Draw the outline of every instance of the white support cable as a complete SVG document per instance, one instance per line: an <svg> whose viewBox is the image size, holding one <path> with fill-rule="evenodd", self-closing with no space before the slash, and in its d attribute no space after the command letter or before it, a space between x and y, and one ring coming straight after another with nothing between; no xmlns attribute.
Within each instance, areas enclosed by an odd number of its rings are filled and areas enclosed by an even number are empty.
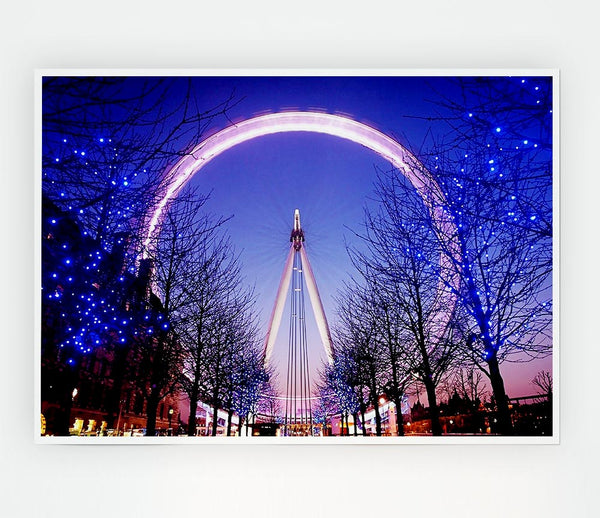
<svg viewBox="0 0 600 518"><path fill-rule="evenodd" d="M329 363L333 364L333 349L330 331L322 303L314 276L305 247L303 246L300 251L305 276L306 284L314 314L317 326L323 346L327 355Z"/></svg>
<svg viewBox="0 0 600 518"><path fill-rule="evenodd" d="M294 251L293 246L291 246L285 263L280 282L271 316L266 333L263 353L265 366L269 364L275 342L281 323L282 316L286 298L290 283L293 267Z"/></svg>

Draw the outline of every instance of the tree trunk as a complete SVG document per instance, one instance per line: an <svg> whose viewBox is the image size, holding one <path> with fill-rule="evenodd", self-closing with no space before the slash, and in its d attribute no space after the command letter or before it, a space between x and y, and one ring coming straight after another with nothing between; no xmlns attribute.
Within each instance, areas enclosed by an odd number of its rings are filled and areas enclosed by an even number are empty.
<svg viewBox="0 0 600 518"><path fill-rule="evenodd" d="M375 394L372 398L372 403L374 407L376 424L376 436L381 436L382 434L382 427L381 416L379 410L379 403L377 394Z"/></svg>
<svg viewBox="0 0 600 518"><path fill-rule="evenodd" d="M212 432L211 434L213 437L217 435L218 423L218 411L219 407L218 403L214 403L213 408L213 415Z"/></svg>
<svg viewBox="0 0 600 518"><path fill-rule="evenodd" d="M192 393L190 396L189 411L190 411L189 416L187 434L189 436L196 436L196 415L198 404L198 397L194 390Z"/></svg>
<svg viewBox="0 0 600 518"><path fill-rule="evenodd" d="M125 375L127 366L126 361L130 348L127 346L117 346L115 349L115 355L111 370L113 381L111 390L107 399L107 417L106 415L107 428L115 428L121 406L121 399Z"/></svg>
<svg viewBox="0 0 600 518"><path fill-rule="evenodd" d="M439 415L439 410L436 397L435 390L435 386L430 376L425 376L424 383L428 398L430 420L431 418L432 435L437 436L442 436L442 429L440 424Z"/></svg>
<svg viewBox="0 0 600 518"><path fill-rule="evenodd" d="M71 423L70 421L71 417L72 403L71 396L69 393L68 397L65 397L64 401L54 413L54 422L52 428L48 427L47 431L59 436L70 436L70 431L69 431Z"/></svg>
<svg viewBox="0 0 600 518"><path fill-rule="evenodd" d="M232 423L233 409L230 408L228 411L227 431L226 435L229 437L231 434Z"/></svg>
<svg viewBox="0 0 600 518"><path fill-rule="evenodd" d="M70 384L66 384L58 402L58 407L48 416L50 417L47 422L47 433L59 436L70 436L71 416L71 412L73 404L72 397L73 388L70 388Z"/></svg>
<svg viewBox="0 0 600 518"><path fill-rule="evenodd" d="M202 327L202 319L197 326L197 349L198 357L195 362L193 383L190 395L190 417L188 423L188 436L196 436L196 418L195 418L197 410L199 395L200 371L200 363L199 356L203 348L201 339ZM193 421L191 420L193 415Z"/></svg>
<svg viewBox="0 0 600 518"><path fill-rule="evenodd" d="M547 395L548 399L547 401L548 415L549 419L547 429L547 433L551 435L553 432L553 424L554 420L553 411L553 397L552 390L549 390Z"/></svg>
<svg viewBox="0 0 600 518"><path fill-rule="evenodd" d="M166 337L164 334L158 338L156 344L156 349L152 359L150 370L150 392L147 397L146 416L147 414L146 433L147 436L156 436L156 415L161 397L160 393L165 386L165 367L163 363L165 360L165 345Z"/></svg>
<svg viewBox="0 0 600 518"><path fill-rule="evenodd" d="M353 416L354 424L354 428L353 435L356 436L358 435L357 429L358 413L354 411Z"/></svg>
<svg viewBox="0 0 600 518"><path fill-rule="evenodd" d="M503 435L513 435L513 429L510 412L508 398L506 394L502 376L501 376L497 359L494 354L488 362L490 373L490 379L498 411L498 431Z"/></svg>
<svg viewBox="0 0 600 518"><path fill-rule="evenodd" d="M73 405L73 390L78 386L80 371L80 360L76 361L73 365L69 365L66 361L71 355L75 356L74 351L69 348L57 357L54 363L46 367L42 361L41 375L42 389L42 399L44 399L44 390L48 389L49 393L48 403L52 404L46 411L46 433L59 436L70 436L71 412ZM54 347L56 342L52 328L50 328L46 339L49 344L48 347Z"/></svg>
<svg viewBox="0 0 600 518"><path fill-rule="evenodd" d="M367 436L366 423L365 418L366 406L364 402L365 401L360 401L361 422L362 424L362 434L363 436Z"/></svg>
<svg viewBox="0 0 600 518"><path fill-rule="evenodd" d="M152 389L150 393L147 398L146 411L147 418L146 425L146 436L156 436L156 416L160 399L158 390Z"/></svg>
<svg viewBox="0 0 600 518"><path fill-rule="evenodd" d="M394 397L394 403L396 407L396 416L397 436L404 436L403 422L403 418L401 404L401 396Z"/></svg>
<svg viewBox="0 0 600 518"><path fill-rule="evenodd" d="M58 407L54 413L52 420L48 420L47 432L60 436L70 436L71 414L73 404L73 391L77 386L79 375L79 363L77 363L77 367L72 369L67 366L62 370L59 370L54 382L58 387L59 398L58 399Z"/></svg>

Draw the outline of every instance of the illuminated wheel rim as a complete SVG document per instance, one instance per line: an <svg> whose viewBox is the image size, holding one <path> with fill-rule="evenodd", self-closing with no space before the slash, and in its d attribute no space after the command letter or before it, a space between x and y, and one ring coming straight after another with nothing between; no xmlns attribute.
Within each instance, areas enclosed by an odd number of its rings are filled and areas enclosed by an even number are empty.
<svg viewBox="0 0 600 518"><path fill-rule="evenodd" d="M154 235L159 231L170 201L175 198L184 186L207 164L222 153L241 143L263 136L287 132L308 132L325 134L342 138L361 145L373 151L389 162L405 176L420 195L432 218L437 236L445 241L447 252L440 255L440 266L441 276L429 325L433 335L439 337L443 334L454 311L459 284L458 272L452 266L462 262L456 238L457 234L455 225L445 209L446 201L444 194L433 177L413 154L392 138L367 125L339 115L308 111L304 112L289 112L269 114L245 120L222 130L202 141L167 172L159 188L160 200L147 221L143 257L147 255Z"/></svg>

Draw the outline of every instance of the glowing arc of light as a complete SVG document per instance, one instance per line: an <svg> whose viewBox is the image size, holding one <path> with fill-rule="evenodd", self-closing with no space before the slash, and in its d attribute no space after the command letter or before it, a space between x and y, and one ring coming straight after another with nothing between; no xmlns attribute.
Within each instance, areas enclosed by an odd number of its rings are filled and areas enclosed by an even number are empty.
<svg viewBox="0 0 600 518"><path fill-rule="evenodd" d="M316 282L308 257L305 246L300 249L301 258L303 266L306 285L318 330L323 345L329 362L333 364L333 347L330 332L325 313Z"/></svg>
<svg viewBox="0 0 600 518"><path fill-rule="evenodd" d="M433 179L422 171L411 168L411 164L417 163L416 158L395 140L367 125L342 116L315 112L286 112L270 114L246 120L222 130L200 143L190 152L179 160L165 176L159 190L163 194L147 225L148 228L144 245L149 248L153 233L159 228L168 203L199 170L223 152L239 144L262 136L285 132L309 132L326 134L339 137L362 145L372 150L390 162L407 176L416 189L425 189L435 183L437 194L444 196Z"/></svg>
<svg viewBox="0 0 600 518"><path fill-rule="evenodd" d="M147 229L142 257L148 256L154 234L159 230L169 203L198 171L223 152L241 143L263 136L286 132L308 132L326 134L352 141L373 151L388 161L408 179L422 198L432 217L438 237L446 242L448 254L441 253L440 262L442 275L434 306L431 324L434 336L441 336L447 325L454 308L459 285L458 272L453 270L452 263L462 264L456 229L452 219L445 210L446 199L437 182L419 161L398 142L374 128L343 116L318 112L302 111L270 114L248 119L224 129L201 142L189 153L178 161L166 174L159 188L162 195L155 209L151 214L146 225Z"/></svg>
<svg viewBox="0 0 600 518"><path fill-rule="evenodd" d="M284 267L272 312L267 328L263 349L263 361L267 366L271 358L277 336L280 326L286 298L289 288L293 267L294 254L299 253L301 257L306 285L320 338L326 353L329 364L333 363L333 346L329 328L323 306L315 279L304 244L298 252L291 243Z"/></svg>
<svg viewBox="0 0 600 518"><path fill-rule="evenodd" d="M265 365L268 365L280 325L285 304L285 298L289 288L293 268L294 252L293 246L290 246L287 258L285 263L272 312L269 321L263 349L263 361Z"/></svg>

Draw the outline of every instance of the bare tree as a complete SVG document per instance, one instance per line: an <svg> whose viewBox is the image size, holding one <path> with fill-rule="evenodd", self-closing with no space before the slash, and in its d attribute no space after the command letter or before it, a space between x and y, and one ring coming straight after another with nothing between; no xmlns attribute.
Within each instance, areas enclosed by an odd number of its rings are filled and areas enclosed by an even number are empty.
<svg viewBox="0 0 600 518"><path fill-rule="evenodd" d="M432 227L431 216L417 194L405 178L393 170L379 173L376 188L376 200L379 204L378 210L365 211L364 234L357 234L366 246L350 250L354 265L365 280L370 294L373 317L378 327L378 339L387 354L388 387L398 408L408 380L419 379L426 388L432 425L432 434L441 435L436 394L436 388L450 365L455 347L450 328L441 330L433 324L438 317L439 306L438 301L440 285L440 243Z"/></svg>
<svg viewBox="0 0 600 518"><path fill-rule="evenodd" d="M228 99L214 109L202 110L195 94L194 81L183 78L172 79L109 77L44 77L42 87L42 189L45 202L41 217L54 229L44 233L43 239L53 236L52 244L61 246L62 256L49 252L43 262L43 311L48 324L44 326L44 365L53 371L73 374L97 348L110 348L114 354L111 387L105 403L110 425L119 405L121 387L127 372L125 364L135 340L139 341L142 331L137 328L138 310L147 311L147 301L140 301L141 288L136 265L145 215L156 201L158 187L167 169L197 143L209 123L225 114L232 101ZM58 433L68 434L68 410L71 404L70 388L61 402L66 418ZM71 229L63 233L59 229L63 221ZM42 401L50 397L43 383ZM61 333L49 333L50 323ZM78 254L85 248L85 255Z"/></svg>
<svg viewBox="0 0 600 518"><path fill-rule="evenodd" d="M397 412L396 432L400 436L404 435L403 425L401 413L402 401L410 385L419 379L418 372L418 363L414 359L413 336L407 328L402 305L398 305L396 298L398 291L385 284L386 280L373 276L370 280L370 289L375 305L379 330L379 339L385 358L385 364L388 370L385 376L386 382L384 386L384 391L387 396L395 405Z"/></svg>
<svg viewBox="0 0 600 518"><path fill-rule="evenodd" d="M192 361L188 355L188 369L193 366L193 373L189 377L190 381L194 381L196 372L199 373L198 380L199 397L213 407L213 418L212 435L217 435L218 424L217 417L220 408L232 413L236 408L236 395L240 396L242 391L248 391L243 395L249 398L251 406L260 393L259 387L267 376L262 368L262 364L257 337L256 317L253 311L255 297L252 289L239 287L235 291L222 294L218 301L214 316L206 335L201 338L201 349Z"/></svg>
<svg viewBox="0 0 600 518"><path fill-rule="evenodd" d="M195 418L203 381L202 374L203 356L209 349L211 343L220 332L220 313L224 311L223 300L231 300L233 295L240 287L241 282L239 265L232 248L228 241L215 235L208 239L203 240L202 245L191 260L196 265L187 277L184 289L189 297L189 303L182 318L180 334L182 346L185 354L184 367L180 380L181 386L188 396L190 403L190 421L188 425L188 435L195 435Z"/></svg>
<svg viewBox="0 0 600 518"><path fill-rule="evenodd" d="M209 125L218 117L225 117L233 98L225 99L220 105L208 110L201 110L192 78L95 77L45 77L43 83L43 112L42 116L43 146L42 178L44 193L61 208L76 216L83 231L90 235L105 249L111 249L116 236L126 236L133 247L146 213L153 204L166 170L198 142Z"/></svg>
<svg viewBox="0 0 600 518"><path fill-rule="evenodd" d="M473 412L477 410L480 404L488 395L488 390L485 388L484 375L481 371L471 366L464 368L459 368L454 374L451 381L451 388L460 395L463 399L467 400L471 403Z"/></svg>
<svg viewBox="0 0 600 518"><path fill-rule="evenodd" d="M154 238L147 250L143 263L148 265L148 297L150 314L146 317L149 321L140 339L136 343L148 377L140 384L145 393L147 412L147 434L153 436L155 429L156 412L160 401L177 389L183 364L184 353L182 337L187 326L189 311L196 301L198 295L190 289L189 282L205 267L201 259L214 240L217 228L225 221L204 214L200 209L207 198L197 195L193 190L186 190L171 205L159 233Z"/></svg>
<svg viewBox="0 0 600 518"><path fill-rule="evenodd" d="M224 406L228 413L227 430L227 437L232 434L232 418L235 412L238 417L238 430L240 434L243 421L251 410L258 409L260 403L268 394L270 376L270 370L265 367L261 349L259 345L257 327L250 325L240 336L244 347L237 356L232 356L226 383L227 395Z"/></svg>
<svg viewBox="0 0 600 518"><path fill-rule="evenodd" d="M384 352L378 340L378 325L371 299L366 295L365 289L353 281L347 284L337 298L337 310L339 323L334 332L335 353L334 362L329 372L331 378L329 383L338 398L342 412L342 416L360 411L363 417L367 406L372 406L375 413L376 435L382 435L382 424L379 409L379 399L383 392L386 380L384 375L387 371Z"/></svg>
<svg viewBox="0 0 600 518"><path fill-rule="evenodd" d="M498 411L500 433L512 434L512 427L506 392L499 365L504 361L523 362L551 354L552 284L552 86L550 78L465 78L458 83L462 93L462 102L442 101L439 118L449 130L435 143L432 154L420 156L430 171L434 172L447 198L445 209L457 228L454 235L438 235L452 275L459 276L461 283L455 294L467 323L462 342L467 361L481 369L489 377ZM455 246L461 251L458 257Z"/></svg>
<svg viewBox="0 0 600 518"><path fill-rule="evenodd" d="M245 419L256 407L256 413L266 417L272 423L276 423L281 419L284 409L280 399L274 386L276 380L274 372L268 372L268 380L262 382L258 387L260 391L258 399L255 394L253 397L238 397L238 414L241 419ZM245 396L245 391L243 391L241 396Z"/></svg>
<svg viewBox="0 0 600 518"><path fill-rule="evenodd" d="M333 417L338 414L342 414L341 408L339 404L339 400L335 393L334 389L329 382L329 377L327 371L330 367L328 363L319 374L320 382L317 383L316 392L317 397L316 402L313 408L313 421L317 424L322 424L322 433L325 437L330 433ZM366 435L365 425L363 417L362 423L363 435Z"/></svg>
<svg viewBox="0 0 600 518"><path fill-rule="evenodd" d="M538 372L531 382L534 386L541 390L541 394L547 396L550 402L552 400L553 388L553 378L551 373L547 371L543 370Z"/></svg>

